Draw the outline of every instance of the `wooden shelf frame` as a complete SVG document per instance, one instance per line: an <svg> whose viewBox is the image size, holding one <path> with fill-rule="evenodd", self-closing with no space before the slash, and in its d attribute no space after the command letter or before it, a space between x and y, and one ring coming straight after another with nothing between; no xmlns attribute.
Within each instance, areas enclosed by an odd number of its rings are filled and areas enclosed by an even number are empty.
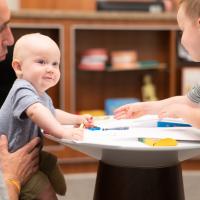
<svg viewBox="0 0 200 200"><path fill-rule="evenodd" d="M72 53L72 83L72 87L71 102L73 102L72 107L72 111L79 111L82 107L87 110L90 109L103 109L103 104L101 99L101 103L97 103L98 107L91 107L87 106L83 107L83 104L86 104L86 100L82 105L77 104L77 100L82 99L78 92L85 94L89 100L90 91L88 93L87 90L91 90L94 92L94 88L86 86L88 88L84 92L80 90L77 92L79 85L83 87L82 83L78 84L80 77L76 77L82 72L77 70L80 59L80 52L88 48L103 48L105 47L110 51L118 49L120 50L126 47L118 47L121 45L113 45L114 41L113 37L119 39L119 43L121 42L123 33L129 40L132 36L138 38L130 42L135 43L139 43L135 46L139 47L140 43L142 42L146 43L146 47L143 43L141 48L137 49L142 59L151 60L152 57L159 61L167 63L167 70L169 74L168 78L168 82L167 95L159 94L160 98L165 98L169 96L174 96L176 93L176 33L178 30L177 26L171 25L163 26L157 25L148 25L140 24L132 25L116 24L118 25L110 24L102 24L98 23L96 24L85 24L73 25L71 28L71 39L72 43L71 47ZM124 40L127 46L129 45L129 50L131 47L128 43L130 41L125 38ZM87 78L91 78L90 74ZM135 87L139 87L138 83ZM97 87L101 92L101 88ZM113 98L117 95L113 94ZM103 39L96 39L104 37ZM152 47L148 48L150 44ZM164 53L165 49L166 47L166 53ZM107 43L111 43L110 46ZM103 43L103 47L100 45ZM91 73L88 69L88 73ZM129 70L130 72L135 70ZM111 42L109 40L111 37ZM154 41L149 41L152 39ZM95 98L96 102L98 100ZM92 101L88 100L90 103ZM155 44L160 43L162 44Z"/></svg>

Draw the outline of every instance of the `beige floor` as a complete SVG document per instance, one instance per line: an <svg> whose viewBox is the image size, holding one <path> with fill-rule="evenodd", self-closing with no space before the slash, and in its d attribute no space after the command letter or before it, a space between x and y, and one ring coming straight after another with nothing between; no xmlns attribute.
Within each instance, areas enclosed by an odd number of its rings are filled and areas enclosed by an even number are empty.
<svg viewBox="0 0 200 200"><path fill-rule="evenodd" d="M87 173L83 174L71 174L66 176L67 186L67 193L65 197L59 197L59 200L92 200L93 196L96 174L92 173Z"/></svg>
<svg viewBox="0 0 200 200"><path fill-rule="evenodd" d="M59 197L59 200L91 200L93 199L93 195L95 182L96 174L92 173L88 173L84 174L71 174L66 176L67 183L68 187L68 191L66 196L64 197ZM185 200L200 200L200 171L185 171L187 172L183 172L183 177L185 193Z"/></svg>

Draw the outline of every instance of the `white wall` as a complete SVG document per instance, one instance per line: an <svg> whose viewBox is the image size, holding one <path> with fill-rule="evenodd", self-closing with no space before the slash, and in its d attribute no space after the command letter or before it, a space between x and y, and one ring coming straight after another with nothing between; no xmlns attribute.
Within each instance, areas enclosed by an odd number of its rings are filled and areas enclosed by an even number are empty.
<svg viewBox="0 0 200 200"><path fill-rule="evenodd" d="M9 8L12 10L19 10L20 6L20 0L7 0Z"/></svg>

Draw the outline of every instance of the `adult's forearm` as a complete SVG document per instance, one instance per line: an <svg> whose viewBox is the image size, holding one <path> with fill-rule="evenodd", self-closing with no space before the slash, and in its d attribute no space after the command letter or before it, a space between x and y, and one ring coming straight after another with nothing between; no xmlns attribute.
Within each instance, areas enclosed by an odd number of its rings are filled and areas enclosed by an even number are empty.
<svg viewBox="0 0 200 200"><path fill-rule="evenodd" d="M192 109L188 112L187 113L183 118L184 118L184 120L191 124L193 124L191 125L197 128L200 128L200 108L190 108Z"/></svg>
<svg viewBox="0 0 200 200"><path fill-rule="evenodd" d="M159 112L164 108L165 108L169 105L175 103L183 103L190 100L185 99L188 97L184 96L175 96L173 97L172 97L157 101L143 102L142 104L138 104L138 105L138 108L136 109L135 105L137 105L137 104L134 104L133 105L132 110L135 112L139 111L137 110L142 110L144 112L141 114L145 115L143 114L158 114L158 112Z"/></svg>
<svg viewBox="0 0 200 200"><path fill-rule="evenodd" d="M198 104L192 101L191 102L191 98L190 100L187 95L184 95L180 96L176 96L165 99L159 101L160 103L161 108L163 108L171 104L175 103L182 104L186 104L186 105L194 107L199 106Z"/></svg>
<svg viewBox="0 0 200 200"><path fill-rule="evenodd" d="M9 176L5 175L7 174L2 174L0 171L0 199L5 200L18 200L19 198L20 189L20 185L19 181L18 181L15 179L9 179ZM14 183L11 181L15 180L15 183Z"/></svg>
<svg viewBox="0 0 200 200"><path fill-rule="evenodd" d="M4 178L2 173L0 170L0 199L3 200L9 200L10 199L8 195L8 191L7 186L4 181Z"/></svg>
<svg viewBox="0 0 200 200"><path fill-rule="evenodd" d="M8 142L6 136L2 135L1 134L0 141L0 165L2 172L2 177L4 178L0 178L0 182L1 180L7 188L7 193L9 197L10 200L15 200L19 199L19 197L20 185L26 182L32 175L34 173L38 170L38 154L39 150L36 146L39 144L40 140L39 138L35 138L25 145L25 146L13 153L9 153L8 150Z"/></svg>
<svg viewBox="0 0 200 200"><path fill-rule="evenodd" d="M164 107L170 104L175 103L186 103L187 99L187 97L185 96L173 96L175 97L171 97L163 100L160 100L160 102L162 106L163 107Z"/></svg>
<svg viewBox="0 0 200 200"><path fill-rule="evenodd" d="M6 182L6 183L8 194L10 200L18 200L19 198L19 193L15 185L12 184L7 181Z"/></svg>

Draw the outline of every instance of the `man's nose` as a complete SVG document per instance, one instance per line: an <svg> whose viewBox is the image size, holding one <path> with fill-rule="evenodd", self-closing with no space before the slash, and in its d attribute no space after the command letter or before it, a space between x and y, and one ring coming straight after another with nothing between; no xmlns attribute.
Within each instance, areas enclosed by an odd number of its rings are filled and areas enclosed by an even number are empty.
<svg viewBox="0 0 200 200"><path fill-rule="evenodd" d="M10 46L14 44L14 38L12 33L10 27L6 27L3 33L3 45L6 46Z"/></svg>

